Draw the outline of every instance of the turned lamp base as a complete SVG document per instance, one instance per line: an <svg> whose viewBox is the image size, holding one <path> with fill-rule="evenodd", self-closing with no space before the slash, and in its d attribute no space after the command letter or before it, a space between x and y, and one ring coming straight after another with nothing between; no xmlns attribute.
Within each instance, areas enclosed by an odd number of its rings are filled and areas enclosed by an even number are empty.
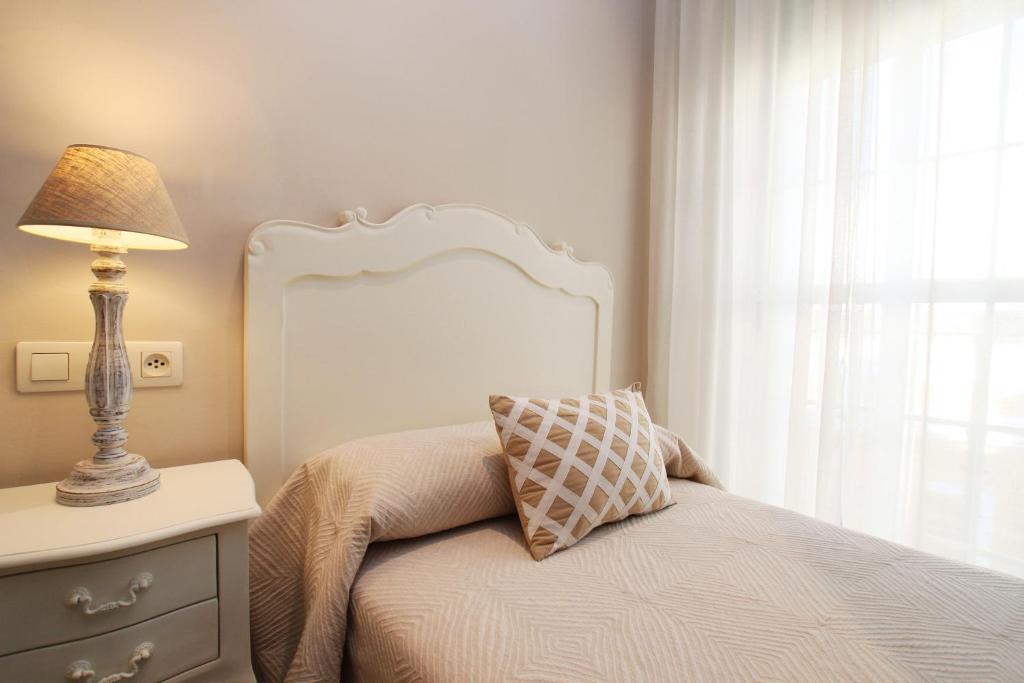
<svg viewBox="0 0 1024 683"><path fill-rule="evenodd" d="M124 344L122 329L123 309L129 293L122 280L127 270L119 255L125 250L119 248L93 245L90 249L98 255L91 265L97 279L88 290L95 313L96 329L93 345L86 368L85 392L91 415L97 427L91 441L98 450L92 458L78 462L67 478L57 485L56 499L59 504L81 507L116 504L145 496L157 490L160 484L159 472L151 468L143 456L126 452L124 447L129 436L122 423L128 412L132 391L131 370Z"/></svg>
<svg viewBox="0 0 1024 683"><path fill-rule="evenodd" d="M68 477L57 485L57 502L64 505L80 507L106 505L124 502L145 496L157 490L160 485L160 472L152 469L144 457L137 454L126 454L108 463L98 463L91 459L78 462Z"/></svg>

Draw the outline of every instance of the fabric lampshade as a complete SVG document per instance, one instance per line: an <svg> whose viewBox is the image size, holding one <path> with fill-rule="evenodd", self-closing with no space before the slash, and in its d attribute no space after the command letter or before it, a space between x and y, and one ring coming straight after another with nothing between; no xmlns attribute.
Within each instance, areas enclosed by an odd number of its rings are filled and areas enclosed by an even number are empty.
<svg viewBox="0 0 1024 683"><path fill-rule="evenodd" d="M67 148L18 223L18 228L28 233L70 241L126 249L176 250L186 248L189 244L187 235L174 208L156 167L149 159L124 150L92 145L72 145Z"/></svg>

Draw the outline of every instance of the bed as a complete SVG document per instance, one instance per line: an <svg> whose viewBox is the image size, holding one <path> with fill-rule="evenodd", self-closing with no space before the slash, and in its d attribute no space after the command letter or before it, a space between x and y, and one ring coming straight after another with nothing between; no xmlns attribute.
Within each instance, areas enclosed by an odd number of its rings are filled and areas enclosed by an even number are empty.
<svg viewBox="0 0 1024 683"><path fill-rule="evenodd" d="M536 563L523 545L486 399L493 391L548 396L568 396L609 389L613 282L606 268L577 260L566 245L547 245L530 227L478 206L414 206L377 225L363 211L345 212L337 229L277 220L259 227L249 240L246 273L246 458L266 514L251 529L251 594L254 661L262 681L465 681L1024 680L1024 582L1005 575L945 560L729 494L680 437L658 428L676 505L600 528L574 546Z"/></svg>

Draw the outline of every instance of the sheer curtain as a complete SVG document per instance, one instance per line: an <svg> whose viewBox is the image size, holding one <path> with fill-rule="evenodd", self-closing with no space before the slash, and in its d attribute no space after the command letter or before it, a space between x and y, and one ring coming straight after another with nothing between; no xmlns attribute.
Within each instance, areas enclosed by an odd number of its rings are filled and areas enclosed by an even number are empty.
<svg viewBox="0 0 1024 683"><path fill-rule="evenodd" d="M656 24L648 399L656 418L682 433L709 459L731 491L945 556L1024 575L1024 2L992 0L658 0Z"/></svg>

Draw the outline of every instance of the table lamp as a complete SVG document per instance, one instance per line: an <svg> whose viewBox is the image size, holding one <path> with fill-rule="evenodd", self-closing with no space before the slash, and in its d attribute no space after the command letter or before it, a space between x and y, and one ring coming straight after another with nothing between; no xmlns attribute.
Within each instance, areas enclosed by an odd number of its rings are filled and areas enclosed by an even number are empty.
<svg viewBox="0 0 1024 683"><path fill-rule="evenodd" d="M90 412L97 428L91 440L97 449L92 458L79 461L67 478L57 485L57 502L73 506L92 506L119 503L147 495L159 489L160 476L141 455L126 452L127 433L122 424L128 412L132 391L132 377L122 331L122 317L129 290L122 281L127 269L120 256L130 249L174 250L187 248L189 241L155 165L146 158L124 150L92 145L69 145L20 220L17 228L32 234L89 245L96 256L91 267L97 280L88 288L96 323L94 339L87 365L84 388Z"/></svg>

